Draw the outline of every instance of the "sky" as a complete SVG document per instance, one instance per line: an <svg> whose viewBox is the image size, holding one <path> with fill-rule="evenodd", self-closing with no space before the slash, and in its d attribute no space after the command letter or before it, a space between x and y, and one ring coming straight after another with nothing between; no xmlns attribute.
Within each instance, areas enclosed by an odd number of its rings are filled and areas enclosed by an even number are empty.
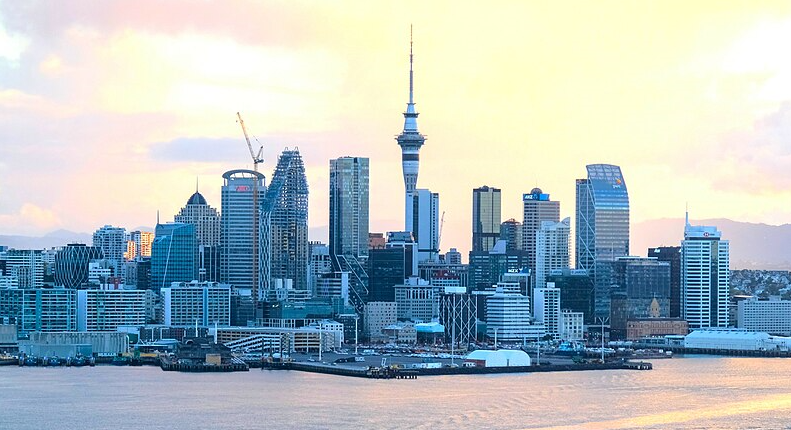
<svg viewBox="0 0 791 430"><path fill-rule="evenodd" d="M445 217L441 248L470 249L472 189L484 185L502 188L503 219L521 219L521 194L537 186L561 202L561 217L574 216L574 180L585 176L585 164L605 163L621 165L630 195L632 222L682 216L687 204L693 217L784 224L791 220L791 90L791 2L598 1L594 2L400 2L88 1L0 1L0 234L40 235L59 229L90 233L105 223L130 228L155 225L157 210L169 222L198 186L211 205L219 209L223 171L253 167L235 112L241 112L249 132L265 147L263 171L268 181L282 149L298 147L305 160L309 184L312 239L326 241L329 159L345 155L371 157L371 232L403 229L403 182L396 136L401 131L407 99L410 24L414 27L415 95L420 131L428 138L421 151L418 187L438 192Z"/></svg>

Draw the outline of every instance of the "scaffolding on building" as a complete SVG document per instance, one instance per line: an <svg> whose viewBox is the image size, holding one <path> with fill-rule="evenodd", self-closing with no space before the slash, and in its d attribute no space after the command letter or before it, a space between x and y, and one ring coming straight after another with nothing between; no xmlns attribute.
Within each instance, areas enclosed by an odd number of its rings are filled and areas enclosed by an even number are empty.
<svg viewBox="0 0 791 430"><path fill-rule="evenodd" d="M308 186L303 161L297 148L290 150L286 148L280 156L269 187L266 192L261 206L259 252L260 290L260 299L270 301L274 287L273 279L292 279L294 290L307 290L308 254Z"/></svg>

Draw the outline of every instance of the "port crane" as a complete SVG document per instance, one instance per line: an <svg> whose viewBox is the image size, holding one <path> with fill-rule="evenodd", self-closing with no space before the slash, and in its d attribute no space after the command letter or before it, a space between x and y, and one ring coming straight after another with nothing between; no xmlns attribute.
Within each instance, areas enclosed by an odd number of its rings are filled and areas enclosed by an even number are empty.
<svg viewBox="0 0 791 430"><path fill-rule="evenodd" d="M237 112L238 121L242 129L253 163L253 169L256 175L253 179L252 195L253 211L253 223L252 242L253 246L252 253L253 268L252 273L252 286L254 293L254 300L258 301L258 290L259 292L258 277L259 270L258 263L259 223L259 206L258 199L259 195L258 178L258 170L259 164L263 163L262 153L263 151L263 144L259 148L257 154L255 153L243 120L239 112Z"/></svg>

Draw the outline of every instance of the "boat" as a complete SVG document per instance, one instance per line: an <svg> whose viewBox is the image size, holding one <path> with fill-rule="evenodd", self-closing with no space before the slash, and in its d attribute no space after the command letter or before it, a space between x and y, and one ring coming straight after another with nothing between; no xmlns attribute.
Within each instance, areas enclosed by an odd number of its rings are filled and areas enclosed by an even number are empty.
<svg viewBox="0 0 791 430"><path fill-rule="evenodd" d="M112 365L119 366L124 366L129 365L129 359L126 357L114 357L112 361L111 362Z"/></svg>

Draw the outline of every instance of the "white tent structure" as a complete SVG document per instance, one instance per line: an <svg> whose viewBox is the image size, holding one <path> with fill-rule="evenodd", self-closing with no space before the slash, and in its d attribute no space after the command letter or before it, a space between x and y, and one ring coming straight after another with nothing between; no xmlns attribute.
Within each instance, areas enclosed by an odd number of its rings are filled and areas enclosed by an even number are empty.
<svg viewBox="0 0 791 430"><path fill-rule="evenodd" d="M531 360L526 352L519 350L503 350L477 350L472 352L465 357L465 361L473 363L477 366L484 367L500 367L531 366Z"/></svg>

